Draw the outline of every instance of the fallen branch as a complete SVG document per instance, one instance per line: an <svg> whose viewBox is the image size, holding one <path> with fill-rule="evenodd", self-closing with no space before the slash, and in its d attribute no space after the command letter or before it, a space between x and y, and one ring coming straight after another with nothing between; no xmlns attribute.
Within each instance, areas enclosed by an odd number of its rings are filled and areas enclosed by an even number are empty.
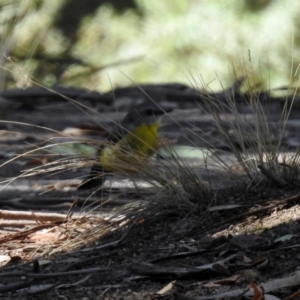
<svg viewBox="0 0 300 300"><path fill-rule="evenodd" d="M0 219L11 220L35 220L37 219L37 217L40 222L51 222L62 221L66 220L67 216L66 214L52 213L32 212L16 211L0 210Z"/></svg>
<svg viewBox="0 0 300 300"><path fill-rule="evenodd" d="M107 271L108 269L109 268L94 267L96 268L91 268L87 269L70 271L66 272L59 272L43 274L31 273L27 273L23 271L11 272L4 273L0 273L0 277L14 277L18 276L19 277L24 276L22 277L39 278L44 278L61 277L70 275L74 275L87 274L103 271Z"/></svg>

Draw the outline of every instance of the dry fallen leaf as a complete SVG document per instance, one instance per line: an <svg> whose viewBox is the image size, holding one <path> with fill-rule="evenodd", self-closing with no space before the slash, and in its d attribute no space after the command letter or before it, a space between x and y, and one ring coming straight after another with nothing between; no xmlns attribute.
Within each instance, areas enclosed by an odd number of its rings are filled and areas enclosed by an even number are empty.
<svg viewBox="0 0 300 300"><path fill-rule="evenodd" d="M0 255L0 267L2 267L6 265L11 261L11 257L8 255Z"/></svg>

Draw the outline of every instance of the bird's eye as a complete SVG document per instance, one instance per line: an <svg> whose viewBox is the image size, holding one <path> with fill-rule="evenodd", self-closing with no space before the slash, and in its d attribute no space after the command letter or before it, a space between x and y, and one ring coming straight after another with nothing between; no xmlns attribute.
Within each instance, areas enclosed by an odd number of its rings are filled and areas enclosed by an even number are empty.
<svg viewBox="0 0 300 300"><path fill-rule="evenodd" d="M145 109L145 113L148 117L149 116L154 114L152 109L147 109L146 111Z"/></svg>

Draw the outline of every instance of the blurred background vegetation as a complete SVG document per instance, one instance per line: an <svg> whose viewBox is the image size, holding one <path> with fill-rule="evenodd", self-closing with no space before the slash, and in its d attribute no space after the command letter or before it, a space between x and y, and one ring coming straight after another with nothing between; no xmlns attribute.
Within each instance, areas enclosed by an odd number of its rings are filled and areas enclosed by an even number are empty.
<svg viewBox="0 0 300 300"><path fill-rule="evenodd" d="M262 82L263 87L267 89L289 84L292 78L297 78L298 65L300 61L300 0L283 1L279 0L176 0L170 1L150 0L90 0L86 1L78 0L0 0L0 62L2 67L0 73L1 88L32 85L31 79L48 86L58 84L105 91L113 87L128 85L132 83L154 83L177 82L189 84L195 80L213 89L221 89L220 81L225 87L245 73L254 80Z"/></svg>

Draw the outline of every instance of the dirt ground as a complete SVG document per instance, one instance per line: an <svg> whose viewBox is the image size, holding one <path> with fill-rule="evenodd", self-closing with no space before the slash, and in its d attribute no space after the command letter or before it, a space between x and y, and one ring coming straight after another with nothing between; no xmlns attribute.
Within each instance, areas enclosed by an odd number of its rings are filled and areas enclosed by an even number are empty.
<svg viewBox="0 0 300 300"><path fill-rule="evenodd" d="M73 223L72 234L66 224L71 224L69 219L60 219L60 215L75 217L88 206L93 208L93 221L116 208L142 202L147 196L147 187L138 194L127 187L111 193L115 200L100 206L94 205L99 199L98 195L79 194L76 188L90 168L72 168L65 172L59 171L19 178L8 185L2 184L0 206L0 264L0 299L180 299L184 300L247 297L255 299L272 295L282 299L296 293L292 299L297 299L300 283L298 271L300 238L299 217L300 188L297 184L281 186L274 184L254 185L241 180L238 184L225 180L226 173L216 172L209 178L202 174L205 180L214 181L210 202L193 202L189 211L174 207L152 216L142 213L130 223L96 241L88 236L75 247L49 255L53 250L77 236L92 222ZM105 127L110 127L113 120L118 121L131 104L141 97L138 89L116 90L114 105L111 96L94 93L76 97L84 92L75 90L71 97L95 110L86 114L73 103L61 98L51 98L35 90L21 95L11 92L3 95L4 103L0 156L1 162L0 175L2 180L19 175L22 170L37 167L44 158L48 163L50 154L40 153L8 162L14 155L54 141L68 128L86 130L82 136L100 140ZM213 129L213 118L195 102L200 97L195 92L179 85L143 87L154 93L158 103L174 108L174 115L179 123L165 117L162 121L161 135L181 145L205 146L204 142L212 144L221 151L227 151L228 147L220 133ZM297 100L283 140L284 146L294 150L300 137L297 133L299 109ZM276 122L280 113L281 103L275 101L268 104L272 113L269 122ZM188 127L202 137L192 141L186 133ZM239 111L248 114L247 108L236 95ZM51 223L43 221L43 214L52 215ZM48 127L57 131L51 133L41 127ZM19 122L34 124L40 127L26 126ZM119 108L116 114L114 106Z"/></svg>

